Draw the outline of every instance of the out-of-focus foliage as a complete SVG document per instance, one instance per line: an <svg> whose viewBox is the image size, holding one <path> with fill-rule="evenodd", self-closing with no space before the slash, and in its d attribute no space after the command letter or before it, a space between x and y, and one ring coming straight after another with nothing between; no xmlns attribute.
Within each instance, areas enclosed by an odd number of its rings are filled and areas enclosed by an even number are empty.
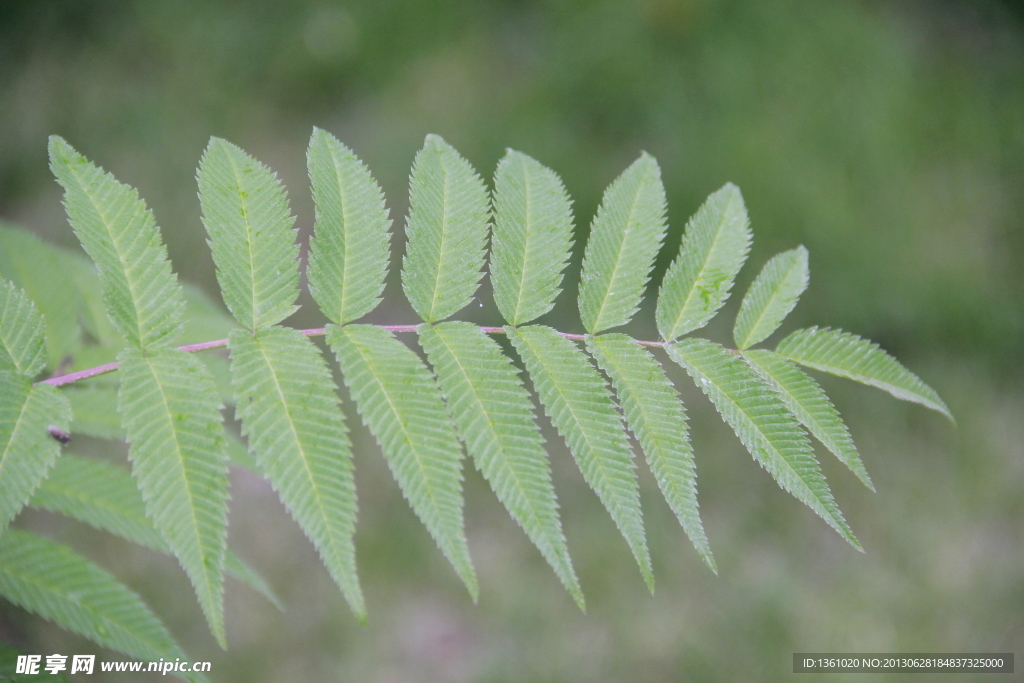
<svg viewBox="0 0 1024 683"><path fill-rule="evenodd" d="M669 244L677 244L686 219L709 193L729 180L742 187L759 236L750 263L803 243L809 250L812 283L790 321L846 328L878 342L935 386L959 420L956 432L926 410L823 381L849 423L879 493L868 492L841 464L821 461L866 553L852 557L845 543L758 473L698 392L684 391L702 475L703 506L720 576L706 572L645 470L639 482L659 591L650 602L627 551L603 547L611 527L566 455L552 463L571 549L590 610L582 617L476 474L467 471L468 537L487 596L475 609L400 499L366 432L353 429L362 519L357 541L371 621L366 631L354 626L331 580L267 486L234 472L232 546L268 576L289 610L282 616L249 595L229 596L227 655L184 627L202 619L174 562L143 554L123 570L192 655L212 660L217 680L742 680L782 678L793 651L1020 651L1023 640L1024 364L1024 344L1024 42L1019 16L985 0L939 2L716 0L620 2L298 2L57 2L0 3L0 216L64 245L73 245L42 150L47 134L60 133L146 197L163 229L172 261L183 278L216 292L191 173L211 133L233 140L279 171L288 187L305 187L302 150L313 124L336 134L373 168L389 198L406 197L407 169L426 132L437 131L487 175L509 145L562 172L582 237L605 184L643 148L658 157L668 198ZM92 651L21 616L4 620L0 633L26 651ZM59 524L67 541L89 555L130 549ZM578 325L569 288L545 320L563 329ZM310 197L293 196L300 232L308 236L314 219ZM373 322L416 321L410 308L380 308ZM51 517L16 519L21 527L57 526ZM743 291L757 273L745 268L736 286ZM299 315L318 324L308 300ZM707 333L727 342L728 328Z"/></svg>

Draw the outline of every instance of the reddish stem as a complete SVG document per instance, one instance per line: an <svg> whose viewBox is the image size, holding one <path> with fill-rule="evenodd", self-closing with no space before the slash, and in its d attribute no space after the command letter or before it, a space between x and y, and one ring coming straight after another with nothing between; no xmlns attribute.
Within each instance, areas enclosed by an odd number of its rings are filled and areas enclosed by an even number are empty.
<svg viewBox="0 0 1024 683"><path fill-rule="evenodd" d="M47 384L57 387L116 371L119 367L119 362L115 362L46 379L36 384ZM220 339L211 341L181 346L179 350L187 352L196 352L227 347L229 339ZM394 333L404 333L416 331L419 325L383 325L379 326ZM312 328L299 331L308 336L323 336L326 328ZM480 327L486 334L505 334L505 329L501 327ZM580 341L585 340L588 335L564 333L558 333L565 338ZM637 343L648 346L664 346L664 342L644 341L637 340Z"/></svg>

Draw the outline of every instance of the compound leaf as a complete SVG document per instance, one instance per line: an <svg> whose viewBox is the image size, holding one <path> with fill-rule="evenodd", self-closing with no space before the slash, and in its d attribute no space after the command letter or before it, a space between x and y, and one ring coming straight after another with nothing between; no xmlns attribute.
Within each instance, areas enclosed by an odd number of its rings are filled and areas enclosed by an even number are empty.
<svg viewBox="0 0 1024 683"><path fill-rule="evenodd" d="M834 406L819 385L785 357L766 350L749 350L743 353L753 370L776 391L789 410L807 429L814 436L855 473L868 488L875 490L860 458L849 432Z"/></svg>
<svg viewBox="0 0 1024 683"><path fill-rule="evenodd" d="M495 217L491 249L490 276L498 309L510 325L517 326L531 321L550 311L558 294L572 244L572 224L571 201L558 175L527 155L509 149L498 165L495 175L494 205Z"/></svg>
<svg viewBox="0 0 1024 683"><path fill-rule="evenodd" d="M802 246L782 253L769 260L752 284L744 297L734 327L734 338L738 349L742 350L762 341L773 333L796 304L800 296L806 288L809 280L807 250Z"/></svg>
<svg viewBox="0 0 1024 683"><path fill-rule="evenodd" d="M33 303L24 292L12 283L0 280L0 370L12 369L19 375L30 378L39 373L46 364L45 331L43 319Z"/></svg>
<svg viewBox="0 0 1024 683"><path fill-rule="evenodd" d="M278 323L296 310L295 302L298 295L298 248L285 190L273 172L239 147L214 136L203 154L197 174L203 222L210 237L209 241L217 271L217 277L225 304L242 326L253 331Z"/></svg>
<svg viewBox="0 0 1024 683"><path fill-rule="evenodd" d="M740 190L729 182L724 187L712 194L688 223L678 256L666 272L661 286L656 312L657 327L664 340L671 341L706 324L726 301L734 281L748 254L751 238L747 213Z"/></svg>
<svg viewBox="0 0 1024 683"><path fill-rule="evenodd" d="M119 354L121 381L118 399L136 479L150 517L189 576L212 632L221 645L225 646L223 618L223 569L226 540L228 482L219 401L207 370L194 355L174 349L166 349L145 354L129 347Z"/></svg>
<svg viewBox="0 0 1024 683"><path fill-rule="evenodd" d="M71 419L71 410L66 398L50 385L31 386L28 379L0 370L0 534L28 501L60 454L60 442L50 434L51 427L67 433Z"/></svg>
<svg viewBox="0 0 1024 683"><path fill-rule="evenodd" d="M68 548L33 534L16 530L9 530L0 537L0 595L23 608L52 621L61 627L79 634L101 645L144 661L187 659L165 627L139 597L105 571ZM181 674L190 681L208 681L202 674Z"/></svg>
<svg viewBox="0 0 1024 683"><path fill-rule="evenodd" d="M364 422L378 441L390 468L404 495L466 586L475 602L478 596L478 587L464 533L461 461L462 451L433 376L417 355L383 328L371 325L348 325L344 327L328 325L327 340L337 356L344 380Z"/></svg>
<svg viewBox="0 0 1024 683"><path fill-rule="evenodd" d="M805 434L786 406L772 388L764 383L740 356L712 342L701 339L687 339L666 346L669 356L683 367L712 402L754 458L771 474L781 487L806 504L841 534L851 545L862 551L860 544L853 535L834 501Z"/></svg>
<svg viewBox="0 0 1024 683"><path fill-rule="evenodd" d="M847 332L825 328L812 327L795 331L780 342L776 349L777 353L805 366L847 378L885 390L899 399L919 403L940 412L953 421L949 409L936 392L882 349L877 344Z"/></svg>
<svg viewBox="0 0 1024 683"><path fill-rule="evenodd" d="M549 327L536 325L505 329L526 367L546 413L565 440L585 479L601 500L629 545L649 589L653 592L653 576L644 531L633 456L621 417L614 403L607 385L580 349Z"/></svg>
<svg viewBox="0 0 1024 683"><path fill-rule="evenodd" d="M686 422L687 417L681 400L659 364L650 353L629 336L622 334L607 334L587 339L587 348L601 369L610 377L630 428L640 442L652 473L655 477L663 494L696 549L711 570L718 573L700 518L697 500L695 465Z"/></svg>
<svg viewBox="0 0 1024 683"><path fill-rule="evenodd" d="M237 402L236 412L242 423L242 430L262 471L278 493L282 501L316 547L325 565L359 619L366 620L366 610L357 575L353 537L355 532L356 498L350 442L329 370L313 343L298 330L275 326L253 334L245 330L235 330L230 337L232 383Z"/></svg>
<svg viewBox="0 0 1024 683"><path fill-rule="evenodd" d="M310 241L309 265L307 271L310 292L323 312L333 323L344 324L353 321L372 311L381 300L388 265L390 220L385 206L383 192L366 167L352 151L330 134L315 127L307 153L307 163L316 210L314 234Z"/></svg>
<svg viewBox="0 0 1024 683"><path fill-rule="evenodd" d="M579 307L584 328L592 334L628 323L638 309L654 260L664 239L666 228L666 200L659 167L653 156L643 154L607 188L592 224L584 256L579 294Z"/></svg>
<svg viewBox="0 0 1024 683"><path fill-rule="evenodd" d="M48 476L41 484L30 501L29 506L63 515L160 553L170 554L171 550L146 515L144 502L130 474L121 468L97 459L83 457L68 453L61 456ZM263 578L248 566L229 549L226 555L225 572L248 585L280 609L284 609L281 602Z"/></svg>
<svg viewBox="0 0 1024 683"><path fill-rule="evenodd" d="M58 136L51 136L49 146L51 170L65 190L64 201L70 223L84 248L99 268L105 306L110 320L129 343L138 348L152 348L170 346L181 330L180 318L184 305L181 288L171 270L166 251L151 212L134 189L117 181L113 176L91 163Z"/></svg>
<svg viewBox="0 0 1024 683"><path fill-rule="evenodd" d="M465 322L448 322L433 326L424 324L419 327L420 341L434 370L459 434L473 460L500 500L546 559L581 610L585 609L583 594L573 568L559 520L556 500L543 439L534 421L532 403L517 373L496 342L475 325Z"/></svg>
<svg viewBox="0 0 1024 683"><path fill-rule="evenodd" d="M407 297L416 312L427 322L435 322L445 319L471 302L482 278L487 240L489 212L487 192L483 182L469 163L439 136L428 134L423 148L416 154L410 180L410 209L406 227L407 245L402 267L402 284Z"/></svg>

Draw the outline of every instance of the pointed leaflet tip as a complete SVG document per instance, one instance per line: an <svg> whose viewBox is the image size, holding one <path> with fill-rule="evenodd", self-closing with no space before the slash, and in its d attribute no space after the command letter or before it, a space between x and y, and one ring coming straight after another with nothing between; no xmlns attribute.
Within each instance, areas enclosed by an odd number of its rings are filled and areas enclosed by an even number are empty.
<svg viewBox="0 0 1024 683"><path fill-rule="evenodd" d="M813 327L795 331L778 344L776 352L804 366L844 377L882 389L899 399L918 403L942 413L955 424L954 419L948 407L934 390L875 343L845 331Z"/></svg>
<svg viewBox="0 0 1024 683"><path fill-rule="evenodd" d="M307 163L316 211L314 234L310 241L309 262L307 273L310 292L326 317L337 325L352 322L373 310L380 302L388 267L390 229L391 224L385 204L383 192L364 163L346 146L325 130L315 129L307 151Z"/></svg>
<svg viewBox="0 0 1024 683"><path fill-rule="evenodd" d="M108 316L119 333L133 346L146 349L170 346L181 330L180 319L184 304L181 288L174 275L152 213L134 190L79 154L61 138L52 135L49 146L51 170L65 191L64 202L69 221L83 247L98 267L103 290L103 302Z"/></svg>
<svg viewBox="0 0 1024 683"><path fill-rule="evenodd" d="M439 322L471 303L482 277L488 233L489 199L485 185L470 163L439 137L430 135L416 156L410 178L410 206L406 229L407 242L402 271L402 288L418 315L427 322Z"/></svg>
<svg viewBox="0 0 1024 683"><path fill-rule="evenodd" d="M559 177L554 172L523 153L509 150L496 169L493 199L495 217L492 240L490 269L495 301L506 322L514 326L525 324L550 311L559 292L572 244L572 224L571 201Z"/></svg>
<svg viewBox="0 0 1024 683"><path fill-rule="evenodd" d="M743 300L734 327L734 337L738 349L743 350L762 341L774 332L797 303L809 280L807 251L802 245L792 250L780 253L768 261L750 287Z"/></svg>
<svg viewBox="0 0 1024 683"><path fill-rule="evenodd" d="M462 480L462 450L433 376L417 355L385 329L374 325L352 325L327 327L327 341L334 351L342 371L344 381L364 422L379 443L393 475L411 506L476 601L479 591L464 531Z"/></svg>
<svg viewBox="0 0 1024 683"><path fill-rule="evenodd" d="M252 332L277 323L296 311L295 302L298 296L298 248L287 198L283 186L272 171L236 145L214 136L204 153L197 173L203 222L207 230L224 302L240 324Z"/></svg>
<svg viewBox="0 0 1024 683"><path fill-rule="evenodd" d="M638 309L655 257L661 246L667 227L665 193L658 164L652 156L644 153L608 186L592 223L585 251L578 300L581 319L588 333L593 334L628 323Z"/></svg>
<svg viewBox="0 0 1024 683"><path fill-rule="evenodd" d="M689 221L678 255L665 274L659 293L656 314L658 329L664 340L670 341L706 325L726 301L738 273L746 259L750 245L751 237L746 209L739 188L728 182L724 187L712 194Z"/></svg>
<svg viewBox="0 0 1024 683"><path fill-rule="evenodd" d="M424 323L418 327L420 343L433 367L460 437L477 467L487 480L495 494L545 558L576 603L583 609L583 595L571 561L560 523L547 455L539 429L534 420L532 404L518 373L493 339L472 323L452 321L432 326Z"/></svg>
<svg viewBox="0 0 1024 683"><path fill-rule="evenodd" d="M694 338L689 338L665 347L670 357L682 366L715 406L719 413L758 463L768 471L780 486L810 507L857 549L861 549L835 502L815 457L808 438L773 388L765 383L740 356L710 341Z"/></svg>
<svg viewBox="0 0 1024 683"><path fill-rule="evenodd" d="M605 381L581 350L549 326L531 325L516 329L506 326L506 332L523 361L547 415L565 440L583 476L608 511L630 548L649 589L653 592L654 579L644 531L635 466L622 418Z"/></svg>
<svg viewBox="0 0 1024 683"><path fill-rule="evenodd" d="M599 366L610 378L630 428L640 442L650 468L666 500L696 549L708 567L717 575L717 570L699 514L694 460L686 423L687 416L678 394L667 378L661 366L647 350L629 336L622 334L606 334L586 339L586 347Z"/></svg>

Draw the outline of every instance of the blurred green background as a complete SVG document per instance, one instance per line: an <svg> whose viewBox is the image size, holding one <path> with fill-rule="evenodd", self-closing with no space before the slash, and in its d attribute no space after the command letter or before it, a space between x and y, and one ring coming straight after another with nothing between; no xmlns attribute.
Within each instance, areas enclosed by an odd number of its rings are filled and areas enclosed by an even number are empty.
<svg viewBox="0 0 1024 683"><path fill-rule="evenodd" d="M846 418L879 491L871 493L824 452L821 459L839 504L868 552L862 556L762 472L700 394L675 371L691 415L704 522L721 572L717 578L704 567L641 464L643 501L658 586L650 598L621 537L552 433L549 440L564 526L590 608L583 616L474 470L467 468L467 530L483 593L475 606L403 500L369 435L352 418L361 509L357 546L371 622L359 628L306 540L265 482L234 471L230 543L278 589L288 607L284 614L235 584L227 588L228 653L219 650L205 627L187 581L174 562L45 515L19 520L79 548L141 592L196 660L212 660L214 681L740 681L789 679L793 652L1024 652L1024 122L1024 13L1015 2L939 1L646 0L641 2L380 0L360 3L313 2L9 0L0 5L0 216L65 247L75 244L46 163L46 135L56 133L139 191L156 213L177 272L218 296L200 218L193 171L210 134L230 139L274 168L288 187L304 240L313 221L303 153L313 124L331 131L363 157L384 187L399 234L405 213L408 168L426 132L440 133L489 177L506 146L526 152L560 172L575 202L578 264L588 224L605 186L643 149L658 157L668 192L671 233L659 267L671 260L686 220L707 194L731 180L743 188L756 241L736 291L742 292L769 256L802 243L811 251L811 286L783 329L812 324L838 326L878 341L944 396L959 421L955 428L934 413L865 387L827 378L822 382ZM96 647L3 604L0 636L30 652L96 653ZM415 322L394 277L373 322ZM572 281L546 322L580 332ZM726 343L737 301L731 303L706 334ZM499 323L488 291L472 319ZM291 322L315 327L323 321L308 304ZM639 315L635 333L654 338L652 310ZM816 680L904 680L897 676L836 676Z"/></svg>

